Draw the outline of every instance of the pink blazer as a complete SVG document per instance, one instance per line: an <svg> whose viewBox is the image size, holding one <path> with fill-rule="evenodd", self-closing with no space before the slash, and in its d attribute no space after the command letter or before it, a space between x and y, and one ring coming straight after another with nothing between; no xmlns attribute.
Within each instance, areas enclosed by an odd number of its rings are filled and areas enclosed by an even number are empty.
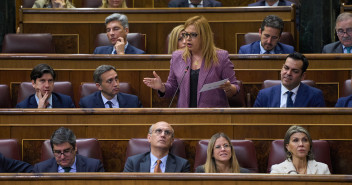
<svg viewBox="0 0 352 185"><path fill-rule="evenodd" d="M236 83L236 79L234 70L234 66L230 60L227 51L218 49L217 53L219 64L214 64L208 69L205 68L205 62L203 59L199 74L197 92L197 107L229 107L228 100L225 93L223 89L215 89L203 92L199 92L202 87L205 84L214 82L228 78L230 82L236 86L239 92L239 87ZM166 89L164 97L172 97L176 90L178 85L181 81L182 77L187 66L189 66L189 69L185 75L185 76L179 90L178 101L177 107L182 108L189 108L190 88L190 78L191 60L189 57L186 62L182 58L183 50L176 50L172 55L170 63L170 71L167 82L165 84Z"/></svg>

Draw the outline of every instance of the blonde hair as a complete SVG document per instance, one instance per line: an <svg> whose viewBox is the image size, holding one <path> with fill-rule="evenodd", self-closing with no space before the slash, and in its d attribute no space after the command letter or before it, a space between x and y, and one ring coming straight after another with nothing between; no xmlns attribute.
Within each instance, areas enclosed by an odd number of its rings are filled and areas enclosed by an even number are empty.
<svg viewBox="0 0 352 185"><path fill-rule="evenodd" d="M230 164L230 169L232 172L233 173L239 173L240 171L240 169L234 149L231 143L231 141L227 135L221 132L222 133L217 133L212 136L209 142L207 150L207 157L206 162L204 165L205 174L206 173L218 173L218 171L216 167L216 163L214 157L213 158L214 147L216 140L221 137L225 138L230 146L231 150L231 157L229 162Z"/></svg>
<svg viewBox="0 0 352 185"><path fill-rule="evenodd" d="M172 54L172 52L178 49L178 39L181 32L184 31L184 25L179 25L175 27L174 27L172 31L171 31L169 35L168 50L168 54Z"/></svg>
<svg viewBox="0 0 352 185"><path fill-rule="evenodd" d="M32 8L47 8L49 4L50 6L51 4L51 0L36 0L33 5ZM64 8L75 8L75 7L69 0L65 0L65 4L66 4Z"/></svg>
<svg viewBox="0 0 352 185"><path fill-rule="evenodd" d="M213 63L218 65L218 60L216 51L217 49L215 46L213 37L213 33L209 24L206 18L202 16L195 16L190 18L185 22L184 27L186 28L191 25L194 25L198 33L198 36L202 37L201 38L201 50L203 57L205 60L205 68L210 68ZM183 53L183 58L186 62L187 58L191 57L191 54L187 47L186 48Z"/></svg>
<svg viewBox="0 0 352 185"><path fill-rule="evenodd" d="M108 0L102 0L102 5L98 8L108 8ZM126 2L127 1L123 0L121 7L122 8L128 8L126 4Z"/></svg>

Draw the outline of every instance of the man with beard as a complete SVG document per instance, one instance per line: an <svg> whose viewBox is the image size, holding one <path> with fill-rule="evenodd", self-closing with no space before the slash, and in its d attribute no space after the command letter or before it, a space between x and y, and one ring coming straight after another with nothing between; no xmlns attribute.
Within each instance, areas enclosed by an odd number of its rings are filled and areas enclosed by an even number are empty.
<svg viewBox="0 0 352 185"><path fill-rule="evenodd" d="M137 96L129 94L119 92L119 81L117 72L114 66L108 65L101 65L94 71L93 78L99 91L97 91L85 97L80 100L79 105L82 108L142 108L142 105Z"/></svg>
<svg viewBox="0 0 352 185"><path fill-rule="evenodd" d="M352 13L346 12L344 12L339 15L336 20L336 24L335 28L339 41L325 45L322 51L322 53L351 53L352 45Z"/></svg>
<svg viewBox="0 0 352 185"><path fill-rule="evenodd" d="M150 144L150 151L145 153L135 155L128 158L125 164L123 172L143 172L158 173L181 172L190 172L190 165L187 160L177 156L169 153L169 149L170 149L174 140L174 130L167 122L161 121L152 125L149 129L148 135L147 137Z"/></svg>
<svg viewBox="0 0 352 185"><path fill-rule="evenodd" d="M322 91L316 88L301 83L302 80L304 80L309 63L305 56L299 53L292 53L287 56L284 64L281 70L281 84L271 87L260 90L253 107L282 107L280 108L289 107L325 107L325 102L323 96Z"/></svg>
<svg viewBox="0 0 352 185"><path fill-rule="evenodd" d="M90 158L77 154L76 137L72 130L62 127L53 132L51 138L50 143L54 157L45 161L35 164L33 172L37 173L54 172L64 173L64 172L68 173L83 172L104 172L103 164L97 159Z"/></svg>
<svg viewBox="0 0 352 185"><path fill-rule="evenodd" d="M273 15L268 15L263 21L261 27L259 30L260 41L257 41L240 47L239 54L287 54L295 52L293 46L290 46L279 42L284 27L284 23L280 17Z"/></svg>

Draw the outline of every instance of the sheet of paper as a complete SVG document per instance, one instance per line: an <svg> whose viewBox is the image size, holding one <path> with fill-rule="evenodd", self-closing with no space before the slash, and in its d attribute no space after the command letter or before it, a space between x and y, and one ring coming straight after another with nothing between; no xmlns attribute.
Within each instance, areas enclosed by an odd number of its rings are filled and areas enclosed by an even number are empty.
<svg viewBox="0 0 352 185"><path fill-rule="evenodd" d="M221 87L219 86L223 84L229 79L225 79L223 80L211 83L205 84L203 86L200 91L201 92L210 90L215 89Z"/></svg>

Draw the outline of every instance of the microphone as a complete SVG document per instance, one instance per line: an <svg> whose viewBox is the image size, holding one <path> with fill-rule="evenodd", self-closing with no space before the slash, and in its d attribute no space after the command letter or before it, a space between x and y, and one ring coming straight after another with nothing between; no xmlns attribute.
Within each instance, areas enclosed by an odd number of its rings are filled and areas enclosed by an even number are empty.
<svg viewBox="0 0 352 185"><path fill-rule="evenodd" d="M189 68L189 66L186 66L185 70L180 83L179 83L175 92L169 105L169 109L170 108L174 99L176 95L178 90L179 90L179 88L183 81L184 77L187 72Z"/></svg>

